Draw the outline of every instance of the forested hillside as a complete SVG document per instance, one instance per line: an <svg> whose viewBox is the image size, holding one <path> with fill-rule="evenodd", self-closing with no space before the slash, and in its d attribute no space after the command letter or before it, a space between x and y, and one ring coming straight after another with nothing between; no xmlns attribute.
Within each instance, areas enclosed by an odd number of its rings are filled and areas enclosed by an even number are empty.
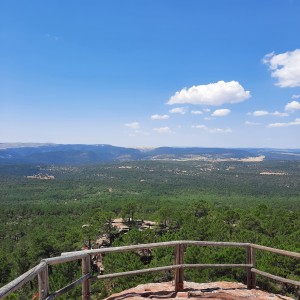
<svg viewBox="0 0 300 300"><path fill-rule="evenodd" d="M63 252L78 250L90 242L96 248L96 238L106 233L110 234L112 246L185 239L198 240L251 242L293 251L300 252L300 163L296 161L232 162L190 161L186 162L154 161L142 161L111 164L80 166L24 165L0 165L0 222L0 282L1 286L23 273L46 257L56 256ZM244 250L200 248L188 247L185 254L185 263L245 263L245 255ZM300 276L300 261L257 252L257 262L259 269L281 276L299 280ZM142 282L156 282L170 280L170 273L158 273L136 277L124 278L94 283L92 287L94 295L98 295L95 299L102 298L112 291L119 291ZM114 272L144 268L145 261L134 253L108 254L103 258L104 272ZM224 279L228 280L245 281L245 275L243 270L228 270L208 269L200 271L194 269L185 272L185 280L200 282ZM71 263L51 268L50 289L58 289L80 276L79 264ZM173 249L154 249L151 254L151 259L146 262L150 267L174 263ZM128 221L129 230L128 234L117 234L116 230L108 225L112 219L118 217ZM8 299L31 299L37 290L35 281ZM281 291L283 287L266 279L258 278L258 283L261 287L275 291ZM150 220L158 223L153 229L138 230L136 220ZM80 290L75 289L63 299L80 299Z"/></svg>
<svg viewBox="0 0 300 300"><path fill-rule="evenodd" d="M90 165L102 163L109 163L127 161L156 160L170 161L187 160L199 160L203 161L218 160L227 160L234 161L246 159L283 160L300 161L300 149L273 149L251 148L212 148L190 147L170 147L148 148L128 148L102 144L96 145L74 144L28 144L20 143L10 144L0 143L0 164L33 164L68 165Z"/></svg>

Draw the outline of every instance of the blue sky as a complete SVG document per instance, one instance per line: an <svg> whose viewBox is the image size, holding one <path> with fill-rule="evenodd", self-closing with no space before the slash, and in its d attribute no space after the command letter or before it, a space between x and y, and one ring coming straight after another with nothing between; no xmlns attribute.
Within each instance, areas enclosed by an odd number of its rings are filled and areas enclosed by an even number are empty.
<svg viewBox="0 0 300 300"><path fill-rule="evenodd" d="M220 147L259 147L300 148L300 0L133 0L87 1L71 0L31 1L1 0L0 8L0 142L35 142L105 144L134 147L179 146Z"/></svg>

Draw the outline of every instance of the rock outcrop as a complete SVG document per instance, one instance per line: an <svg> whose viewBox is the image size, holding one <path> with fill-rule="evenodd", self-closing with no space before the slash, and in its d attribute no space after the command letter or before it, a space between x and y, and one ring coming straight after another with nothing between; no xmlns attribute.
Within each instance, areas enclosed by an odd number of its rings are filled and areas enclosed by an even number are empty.
<svg viewBox="0 0 300 300"><path fill-rule="evenodd" d="M199 283L189 282L184 282L184 290L176 293L174 290L174 285L170 282L163 283L155 283L143 284L120 293L112 295L105 300L141 300L146 298L155 299L168 299L175 298L184 300L185 299L194 299L225 300L249 299L262 300L292 300L292 298L280 295L277 295L256 289L248 290L246 286L242 283L226 282Z"/></svg>

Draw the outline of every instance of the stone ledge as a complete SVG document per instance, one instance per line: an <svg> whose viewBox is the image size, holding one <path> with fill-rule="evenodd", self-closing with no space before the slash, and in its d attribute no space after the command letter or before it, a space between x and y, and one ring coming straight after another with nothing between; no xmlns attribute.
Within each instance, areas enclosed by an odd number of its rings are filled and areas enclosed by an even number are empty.
<svg viewBox="0 0 300 300"><path fill-rule="evenodd" d="M174 286L172 282L156 283L143 284L138 286L110 296L105 300L141 300L147 298L154 299L169 299L174 298L182 300L185 299L199 299L222 300L254 299L257 300L293 300L292 298L280 295L277 295L259 290L248 290L245 284L240 283L219 281L221 282L202 283L184 282L184 290L176 293L174 290Z"/></svg>

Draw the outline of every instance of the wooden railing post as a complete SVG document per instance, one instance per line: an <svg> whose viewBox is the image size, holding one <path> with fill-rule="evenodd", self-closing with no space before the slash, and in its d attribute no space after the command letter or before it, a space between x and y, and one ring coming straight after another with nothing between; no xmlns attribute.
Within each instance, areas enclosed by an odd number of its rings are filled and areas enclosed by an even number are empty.
<svg viewBox="0 0 300 300"><path fill-rule="evenodd" d="M250 289L256 289L256 274L251 270L252 268L247 268L247 288ZM255 250L251 245L247 247L247 264L250 264L254 266L252 267L255 268Z"/></svg>
<svg viewBox="0 0 300 300"><path fill-rule="evenodd" d="M49 287L48 270L48 265L46 265L42 271L38 273L38 277L39 295L39 300L44 300L47 298L49 291Z"/></svg>
<svg viewBox="0 0 300 300"><path fill-rule="evenodd" d="M90 300L90 281L91 280L87 279L82 282L82 300ZM82 276L83 276L90 273L90 261L91 263L90 255L85 256L87 257L82 258Z"/></svg>
<svg viewBox="0 0 300 300"><path fill-rule="evenodd" d="M177 268L175 271L175 291L177 292L183 290L184 286L183 280L184 282L184 277L183 272L184 272L183 268ZM175 248L176 253L175 254L175 263L176 265L181 264L183 264L184 249L184 245L182 244L178 244Z"/></svg>

